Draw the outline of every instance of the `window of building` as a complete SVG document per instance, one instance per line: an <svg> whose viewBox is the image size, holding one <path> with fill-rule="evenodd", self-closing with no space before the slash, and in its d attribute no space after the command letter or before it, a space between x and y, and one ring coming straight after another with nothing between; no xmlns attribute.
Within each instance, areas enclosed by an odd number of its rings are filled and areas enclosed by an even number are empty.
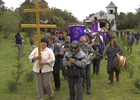
<svg viewBox="0 0 140 100"><path fill-rule="evenodd" d="M110 14L113 14L113 10L110 10Z"/></svg>
<svg viewBox="0 0 140 100"><path fill-rule="evenodd" d="M100 17L104 17L104 13L102 11L100 14Z"/></svg>

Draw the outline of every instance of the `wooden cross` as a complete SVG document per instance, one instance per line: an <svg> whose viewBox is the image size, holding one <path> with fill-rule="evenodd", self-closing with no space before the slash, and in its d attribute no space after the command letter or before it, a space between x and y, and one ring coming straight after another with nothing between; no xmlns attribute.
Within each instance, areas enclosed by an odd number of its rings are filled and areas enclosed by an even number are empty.
<svg viewBox="0 0 140 100"><path fill-rule="evenodd" d="M40 43L41 45L41 39L40 28L56 28L56 25L50 24L40 24L40 12L50 12L53 10L49 9L40 9L39 6L39 0L36 0L36 4L35 9L24 9L24 12L35 12L36 14L36 24L21 24L21 27L24 28L37 28L37 32L38 42L38 55L41 55L41 48ZM40 69L42 69L42 66L40 66Z"/></svg>

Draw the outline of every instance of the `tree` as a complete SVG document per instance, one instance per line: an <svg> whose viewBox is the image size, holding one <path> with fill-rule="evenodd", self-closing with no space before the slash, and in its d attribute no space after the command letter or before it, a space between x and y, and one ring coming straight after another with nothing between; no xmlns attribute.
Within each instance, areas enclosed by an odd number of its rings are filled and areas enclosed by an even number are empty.
<svg viewBox="0 0 140 100"><path fill-rule="evenodd" d="M62 28L61 26L61 30L63 30L68 29L69 25L69 24L74 23L79 23L79 22L76 17L72 15L72 13L66 10L62 11L61 9L55 8L51 8L53 9L52 16L55 16L63 18L63 19L65 22L63 26Z"/></svg>
<svg viewBox="0 0 140 100"><path fill-rule="evenodd" d="M128 21L127 24L127 29L131 29L135 27L136 25L137 27L137 20L136 22L137 18L136 20L136 15L131 12L132 13L128 13L127 16Z"/></svg>
<svg viewBox="0 0 140 100"><path fill-rule="evenodd" d="M138 27L140 28L140 8L136 9L137 12L137 15L136 13Z"/></svg>
<svg viewBox="0 0 140 100"><path fill-rule="evenodd" d="M127 15L125 13L121 12L118 16L117 21L117 27L119 30L123 29L127 29L127 24L128 20L127 19Z"/></svg>
<svg viewBox="0 0 140 100"><path fill-rule="evenodd" d="M1 7L5 5L3 4L5 4L3 0L0 0L0 5Z"/></svg>
<svg viewBox="0 0 140 100"><path fill-rule="evenodd" d="M53 16L53 20L55 21L55 25L56 23L58 27L61 31L61 28L64 24L65 22L62 17Z"/></svg>
<svg viewBox="0 0 140 100"><path fill-rule="evenodd" d="M10 32L15 32L19 31L19 18L18 17L12 10L8 9L6 12L5 10L1 16L0 21L1 31L3 31L4 35L4 37L5 39L9 37L8 36L12 33Z"/></svg>
<svg viewBox="0 0 140 100"><path fill-rule="evenodd" d="M69 23L78 23L78 21L76 17L72 15L72 13L67 11L67 10L62 11L61 9L55 8L51 8L49 7L47 2L44 0L40 0L40 8L48 8L52 9L52 12L49 13L45 12L41 12L40 15L40 20L42 20L44 22L48 21L48 24L57 24L58 26L62 31L68 28L69 27ZM32 24L36 23L36 18L35 13L24 13L24 11L22 10L27 9L34 9L35 7L35 0L27 0L23 3L22 3L18 9L20 17L21 17L21 19L20 23L23 24L29 24L33 23ZM21 30L24 31L28 33L28 36L32 34L29 33L32 33L36 30L34 29L29 29L25 28Z"/></svg>
<svg viewBox="0 0 140 100"><path fill-rule="evenodd" d="M20 17L21 15L21 19L20 23L23 24L35 24L36 22L36 13L32 12L24 12L24 9L35 9L35 0L27 0L21 4L19 8L18 9ZM27 36L31 36L32 34L30 33L33 33L37 30L34 28L25 28L21 30L27 33ZM42 0L38 3L40 4L40 8L49 8L48 5L48 3L44 0ZM40 20L47 20L47 18L45 17L47 13L45 12L41 12L40 15Z"/></svg>

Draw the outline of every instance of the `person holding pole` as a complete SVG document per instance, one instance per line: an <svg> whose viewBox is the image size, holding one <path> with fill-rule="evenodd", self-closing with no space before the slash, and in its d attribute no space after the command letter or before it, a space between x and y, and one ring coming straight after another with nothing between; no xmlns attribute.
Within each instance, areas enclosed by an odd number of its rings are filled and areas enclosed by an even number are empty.
<svg viewBox="0 0 140 100"><path fill-rule="evenodd" d="M50 48L46 47L48 46L48 40L44 38L42 38L41 41L41 55L38 55L38 48L35 48L31 53L29 56L30 61L33 63L33 72L35 73L36 85L38 93L38 100L45 100L44 97L44 91L46 91L51 99L55 98L54 97L54 92L51 85L51 77L53 69L53 68L55 61L55 57L53 52ZM41 66L43 67L40 67Z"/></svg>

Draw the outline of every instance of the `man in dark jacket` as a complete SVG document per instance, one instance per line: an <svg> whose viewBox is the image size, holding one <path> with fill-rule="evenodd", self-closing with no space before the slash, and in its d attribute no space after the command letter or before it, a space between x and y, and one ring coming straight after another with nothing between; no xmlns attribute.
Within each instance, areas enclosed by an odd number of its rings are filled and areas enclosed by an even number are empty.
<svg viewBox="0 0 140 100"><path fill-rule="evenodd" d="M77 41L73 41L72 44L72 48L71 46L72 51L70 52L66 52L63 59L63 65L66 66L67 66L67 72L68 80L70 95L70 99L68 100L75 100L75 98L76 96L74 95L77 95L77 99L76 100L83 100L83 90L82 85L83 81L84 69L87 64L86 63L88 60L86 54L82 51L80 50L79 46L79 42ZM76 92L75 89L75 84L76 86Z"/></svg>
<svg viewBox="0 0 140 100"><path fill-rule="evenodd" d="M55 57L55 63L53 69L54 69L53 74L54 80L56 91L60 91L60 71L59 60L60 62L59 58L61 50L61 48L57 45L54 43L54 36L50 36L48 37L47 37L49 41L49 46L48 47L53 50Z"/></svg>

